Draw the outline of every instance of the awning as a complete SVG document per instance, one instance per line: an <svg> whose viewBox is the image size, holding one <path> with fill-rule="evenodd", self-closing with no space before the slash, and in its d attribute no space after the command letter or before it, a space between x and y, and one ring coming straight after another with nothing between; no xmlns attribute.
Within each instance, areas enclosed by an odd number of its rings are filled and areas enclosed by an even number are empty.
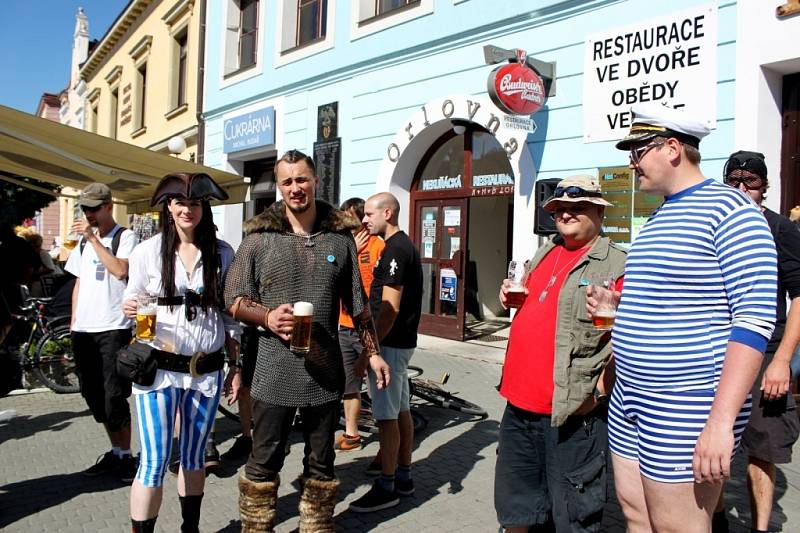
<svg viewBox="0 0 800 533"><path fill-rule="evenodd" d="M160 178L167 174L178 171L207 173L230 194L229 204L244 201L247 184L241 176L208 167L44 119L0 105L0 172L12 177L29 177L55 184L80 189L92 182L103 182L111 188L116 202L126 205L129 212L141 212L149 209L149 202L154 188Z"/></svg>

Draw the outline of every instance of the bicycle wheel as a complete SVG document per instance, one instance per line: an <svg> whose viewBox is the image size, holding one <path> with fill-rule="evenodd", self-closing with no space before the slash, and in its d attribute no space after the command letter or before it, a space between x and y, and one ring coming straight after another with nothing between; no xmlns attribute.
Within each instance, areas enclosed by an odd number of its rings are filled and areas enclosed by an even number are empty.
<svg viewBox="0 0 800 533"><path fill-rule="evenodd" d="M412 407L410 413L412 420L415 433L419 432L427 428L428 424L428 420L416 409Z"/></svg>
<svg viewBox="0 0 800 533"><path fill-rule="evenodd" d="M484 417L487 416L487 412L482 408L476 404L460 398L444 390L434 383L428 380L416 379L411 382L411 394L425 400L438 406L451 409L468 414Z"/></svg>
<svg viewBox="0 0 800 533"><path fill-rule="evenodd" d="M240 422L239 408L239 404L238 400L229 406L227 403L227 399L223 394L218 405L218 411L226 417L236 422ZM226 360L223 369L223 384L228 372L228 364ZM221 383L220 386L224 386Z"/></svg>
<svg viewBox="0 0 800 533"><path fill-rule="evenodd" d="M417 378L424 373L422 368L417 366L409 365L407 368L407 376L409 380L411 380Z"/></svg>
<svg viewBox="0 0 800 533"><path fill-rule="evenodd" d="M36 347L34 355L34 366L33 373L45 386L58 393L74 393L79 392L80 386L72 348L72 343L69 327L60 327L40 339Z"/></svg>

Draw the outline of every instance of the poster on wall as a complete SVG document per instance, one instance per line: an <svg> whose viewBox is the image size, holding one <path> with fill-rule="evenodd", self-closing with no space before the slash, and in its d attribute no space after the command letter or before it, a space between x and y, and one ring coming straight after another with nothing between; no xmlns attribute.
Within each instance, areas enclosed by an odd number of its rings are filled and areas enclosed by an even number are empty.
<svg viewBox="0 0 800 533"><path fill-rule="evenodd" d="M440 300L444 301L455 302L457 298L457 279L455 271L451 269L443 268L440 272Z"/></svg>
<svg viewBox="0 0 800 533"><path fill-rule="evenodd" d="M314 159L316 166L317 174L320 180L320 184L317 194L317 198L338 206L339 204L340 171L341 149L341 139L338 138L331 141L317 142L314 143Z"/></svg>
<svg viewBox="0 0 800 533"><path fill-rule="evenodd" d="M630 109L634 104L655 102L686 111L711 128L716 127L717 58L717 5L708 4L590 35L585 42L583 98L584 142L595 142L621 139L632 124Z"/></svg>

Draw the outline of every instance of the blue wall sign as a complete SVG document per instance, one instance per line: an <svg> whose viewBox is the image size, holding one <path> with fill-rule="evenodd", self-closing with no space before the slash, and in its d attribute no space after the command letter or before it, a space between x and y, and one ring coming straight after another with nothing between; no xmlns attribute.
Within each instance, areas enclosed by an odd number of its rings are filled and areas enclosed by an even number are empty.
<svg viewBox="0 0 800 533"><path fill-rule="evenodd" d="M226 120L223 128L224 140L223 151L227 153L236 152L275 144L275 108L271 106L260 110L248 113Z"/></svg>

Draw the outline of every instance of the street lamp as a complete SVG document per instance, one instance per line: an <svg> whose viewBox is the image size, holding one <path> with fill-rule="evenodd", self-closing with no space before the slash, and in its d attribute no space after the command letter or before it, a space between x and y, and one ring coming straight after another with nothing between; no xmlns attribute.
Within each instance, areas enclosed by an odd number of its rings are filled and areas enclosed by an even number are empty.
<svg viewBox="0 0 800 533"><path fill-rule="evenodd" d="M173 155L177 156L185 151L187 147L187 145L183 137L176 135L169 139L167 145L168 149Z"/></svg>

